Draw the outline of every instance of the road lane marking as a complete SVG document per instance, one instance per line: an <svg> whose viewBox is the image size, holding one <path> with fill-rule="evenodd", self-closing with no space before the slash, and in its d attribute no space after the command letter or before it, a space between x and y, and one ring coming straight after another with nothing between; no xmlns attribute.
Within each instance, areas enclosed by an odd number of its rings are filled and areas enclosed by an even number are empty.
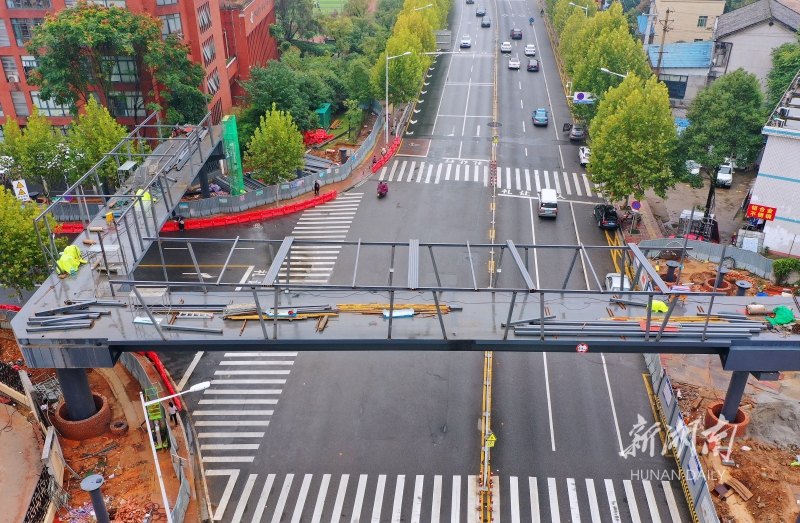
<svg viewBox="0 0 800 523"><path fill-rule="evenodd" d="M255 456L235 456L215 457L203 456L202 461L204 463L250 463L254 461Z"/></svg>
<svg viewBox="0 0 800 523"><path fill-rule="evenodd" d="M312 516L311 523L319 523L321 519L323 509L326 496L330 481L331 474L324 474L316 502L314 511Z"/></svg>
<svg viewBox="0 0 800 523"><path fill-rule="evenodd" d="M461 480L461 476L455 475L453 477L452 495L451 498L451 523L460 523L460 504Z"/></svg>
<svg viewBox="0 0 800 523"><path fill-rule="evenodd" d="M394 175L396 169L399 162L395 161L392 166L389 177L389 181L391 181Z"/></svg>
<svg viewBox="0 0 800 523"><path fill-rule="evenodd" d="M204 352L199 350L195 355L193 359L177 386L177 392L181 392L191 376L195 368L199 362Z"/></svg>
<svg viewBox="0 0 800 523"><path fill-rule="evenodd" d="M602 523L600 515L599 507L593 479L589 478L585 479L588 493L591 517L592 517L592 523Z"/></svg>
<svg viewBox="0 0 800 523"><path fill-rule="evenodd" d="M576 173L572 173L575 186L576 192L578 196L582 196L582 193L579 181L578 174Z"/></svg>
<svg viewBox="0 0 800 523"><path fill-rule="evenodd" d="M617 434L619 446L620 446L620 455L624 454L624 449L623 444L621 438L621 434L620 430L617 416L612 392L611 388L609 375L604 353L601 353L601 358L603 363L603 367L612 410L613 417Z"/></svg>
<svg viewBox="0 0 800 523"><path fill-rule="evenodd" d="M680 515L672 489L669 481L662 480L662 485L671 517L672 523L682 523Z"/></svg>
<svg viewBox="0 0 800 523"><path fill-rule="evenodd" d="M639 513L637 504L631 481L629 480L623 480L623 484L628 502L628 507L630 511L632 523L641 523L641 519Z"/></svg>
<svg viewBox="0 0 800 523"><path fill-rule="evenodd" d="M376 490L371 521L371 523L380 523L380 517L382 509L383 500L385 489L386 475L379 475Z"/></svg>
<svg viewBox="0 0 800 523"><path fill-rule="evenodd" d="M193 416L248 416L265 415L269 416L274 414L274 410L249 410L233 409L231 410L197 410L192 413Z"/></svg>
<svg viewBox="0 0 800 523"><path fill-rule="evenodd" d="M267 404L277 404L278 400L276 399L207 399L199 400L199 404L204 405L238 404L244 405Z"/></svg>
<svg viewBox="0 0 800 523"><path fill-rule="evenodd" d="M416 182L416 183L420 183L423 173L425 165L425 162L421 162L419 170L417 175Z"/></svg>
<svg viewBox="0 0 800 523"><path fill-rule="evenodd" d="M565 187L568 196L572 194L571 189L569 182L568 172L563 172L563 176Z"/></svg>
<svg viewBox="0 0 800 523"><path fill-rule="evenodd" d="M287 365L293 365L294 361L290 360L276 360L272 361L250 360L239 361L233 360L224 360L219 363L219 365L280 365L278 366ZM252 354L231 354L230 356L226 353L225 357L232 357L237 356L248 357Z"/></svg>
<svg viewBox="0 0 800 523"><path fill-rule="evenodd" d="M439 184L442 168L444 164L440 163L438 164L435 180L434 184Z"/></svg>
<svg viewBox="0 0 800 523"><path fill-rule="evenodd" d="M343 474L340 481L332 515L331 523L340 523L342 509L349 477L349 474Z"/></svg>
<svg viewBox="0 0 800 523"><path fill-rule="evenodd" d="M530 499L532 519L532 523L541 523L540 509L538 489L537 478L535 477L529 477L529 481Z"/></svg>
<svg viewBox="0 0 800 523"><path fill-rule="evenodd" d="M279 523L283 515L283 512L293 480L294 474L287 474L285 478L273 516L271 523Z"/></svg>
<svg viewBox="0 0 800 523"><path fill-rule="evenodd" d="M488 166L484 166L484 187L488 187L489 183L489 168Z"/></svg>
<svg viewBox="0 0 800 523"><path fill-rule="evenodd" d="M441 505L442 483L442 475L434 475L434 485L433 489L432 502L431 523L440 523Z"/></svg>
<svg viewBox="0 0 800 523"><path fill-rule="evenodd" d="M240 523L243 514L248 502L258 474L250 474L241 495L232 519L231 523Z"/></svg>
<svg viewBox="0 0 800 523"><path fill-rule="evenodd" d="M201 446L201 450L257 450L260 446L260 444L206 444Z"/></svg>
<svg viewBox="0 0 800 523"><path fill-rule="evenodd" d="M551 443L551 447L553 452L555 452L555 443L553 422L552 407L551 397L549 383L549 375L547 365L547 353L543 353L545 376L546 394L548 406L548 415L550 431Z"/></svg>
<svg viewBox="0 0 800 523"><path fill-rule="evenodd" d="M557 171L553 171L553 175L555 188L556 191L558 196L561 197L561 187L559 181L559 172Z"/></svg>
<svg viewBox="0 0 800 523"><path fill-rule="evenodd" d="M412 513L410 523L420 523L421 507L422 497L423 491L424 475L417 475L415 479L415 484L412 508Z"/></svg>
<svg viewBox="0 0 800 523"><path fill-rule="evenodd" d="M368 474L360 474L355 500L351 517L351 523L360 523L362 509ZM293 523L300 523L299 522L291 522Z"/></svg>
<svg viewBox="0 0 800 523"><path fill-rule="evenodd" d="M456 167L454 179L455 181L459 181L460 177L460 164L457 164Z"/></svg>
<svg viewBox="0 0 800 523"><path fill-rule="evenodd" d="M467 163L467 165L465 165L464 181L468 182L470 177L470 167Z"/></svg>
<svg viewBox="0 0 800 523"><path fill-rule="evenodd" d="M215 470L209 470L205 472L206 476L229 476L229 478L217 508L212 517L214 521L221 521L232 493L240 471L237 469L217 469Z"/></svg>
<svg viewBox="0 0 800 523"><path fill-rule="evenodd" d="M471 76L468 83L468 90L466 100L464 116L464 121L462 127L462 136L464 136L465 132L465 128L467 120L466 116L469 110L469 102L471 91L471 87L472 83L471 80Z"/></svg>
<svg viewBox="0 0 800 523"><path fill-rule="evenodd" d="M587 196L591 196L592 192L590 184L588 178L586 174L582 174L582 177L585 185L586 191Z"/></svg>
<svg viewBox="0 0 800 523"><path fill-rule="evenodd" d="M450 180L450 175L452 164L447 164L446 174L445 175L445 179L446 181Z"/></svg>
<svg viewBox="0 0 800 523"><path fill-rule="evenodd" d="M536 188L536 192L538 195L541 191L541 186L539 172L538 170L534 170L535 184Z"/></svg>
<svg viewBox="0 0 800 523"><path fill-rule="evenodd" d="M383 181L387 172L388 168L385 166L381 169L381 173L379 177L379 181Z"/></svg>
<svg viewBox="0 0 800 523"><path fill-rule="evenodd" d="M479 505L480 501L477 484L477 476L471 475L467 477L467 523L479 523L479 511L473 509Z"/></svg>
<svg viewBox="0 0 800 523"><path fill-rule="evenodd" d="M546 189L550 189L550 180L549 178L548 171L543 171L545 186Z"/></svg>
<svg viewBox="0 0 800 523"><path fill-rule="evenodd" d="M200 439L205 438L262 438L265 434L265 432L200 432L197 437Z"/></svg>
<svg viewBox="0 0 800 523"><path fill-rule="evenodd" d="M247 395L262 394L281 394L282 389L206 389L203 394L220 395L247 394Z"/></svg>
<svg viewBox="0 0 800 523"><path fill-rule="evenodd" d="M227 420L225 421L199 421L195 422L195 426L199 427L203 426L232 427L245 427L268 426L270 422L268 421L260 421L256 420L252 421L235 421Z"/></svg>
<svg viewBox="0 0 800 523"><path fill-rule="evenodd" d="M536 242L534 222L533 199L529 199L530 215L531 224L532 242L535 246ZM540 287L539 282L538 254L538 249L533 249L534 264L534 268L536 279L536 285L538 289Z"/></svg>
<svg viewBox="0 0 800 523"><path fill-rule="evenodd" d="M481 127L479 124L477 127L476 133L476 137L480 137L480 133Z"/></svg>
<svg viewBox="0 0 800 523"><path fill-rule="evenodd" d="M578 501L577 490L574 478L567 478L568 492L568 496L570 507L572 523L580 523L580 514L579 510Z"/></svg>
<svg viewBox="0 0 800 523"><path fill-rule="evenodd" d="M506 187L509 189L511 189L511 171L509 167L507 167L506 170L506 180L507 182Z"/></svg>
<svg viewBox="0 0 800 523"><path fill-rule="evenodd" d="M560 523L560 515L558 503L557 491L556 478L548 478L549 501L550 505L551 519L553 523Z"/></svg>
<svg viewBox="0 0 800 523"><path fill-rule="evenodd" d="M398 176L397 181L402 181L405 170L407 163L408 162L404 160L402 163ZM391 173L390 175L389 182L393 181Z"/></svg>
<svg viewBox="0 0 800 523"><path fill-rule="evenodd" d="M401 519L402 498L404 487L405 479L405 475L398 475L397 480L394 499L392 512L391 523L400 523Z"/></svg>
<svg viewBox="0 0 800 523"><path fill-rule="evenodd" d="M412 161L410 167L409 173L406 181L410 183L413 177L416 165L416 161ZM399 180L397 181L401 181L403 180Z"/></svg>
<svg viewBox="0 0 800 523"><path fill-rule="evenodd" d="M619 508L616 499L613 483L611 479L605 479L604 481L606 489L607 497L611 513L613 523L621 523L621 517Z"/></svg>
<svg viewBox="0 0 800 523"><path fill-rule="evenodd" d="M661 523L661 520L656 501L650 480L643 480L643 485L649 510L651 515L652 523Z"/></svg>
<svg viewBox="0 0 800 523"><path fill-rule="evenodd" d="M527 132L526 131L526 125L525 120L522 121L523 133ZM527 155L527 147L526 149L526 157Z"/></svg>
<svg viewBox="0 0 800 523"><path fill-rule="evenodd" d="M428 171L426 175L425 182L426 184L430 183L430 181L432 173L433 168L433 164L431 162L428 167Z"/></svg>
<svg viewBox="0 0 800 523"><path fill-rule="evenodd" d="M511 515L511 519L512 523L520 523L519 493L518 490L518 477L514 476L510 476L510 493Z"/></svg>
<svg viewBox="0 0 800 523"><path fill-rule="evenodd" d="M519 168L515 168L515 175L516 187L518 191L521 190L521 175L520 170Z"/></svg>

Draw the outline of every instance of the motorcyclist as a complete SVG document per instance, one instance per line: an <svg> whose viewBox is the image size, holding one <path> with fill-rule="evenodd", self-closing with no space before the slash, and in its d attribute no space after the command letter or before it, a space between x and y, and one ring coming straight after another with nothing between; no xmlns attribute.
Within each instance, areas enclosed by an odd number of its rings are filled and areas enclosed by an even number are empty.
<svg viewBox="0 0 800 523"><path fill-rule="evenodd" d="M384 181L380 181L378 185L377 191L379 195L384 195L389 192L388 191L388 186Z"/></svg>
<svg viewBox="0 0 800 523"><path fill-rule="evenodd" d="M532 17L530 17L529 20L530 25L533 25L534 21L534 18Z"/></svg>

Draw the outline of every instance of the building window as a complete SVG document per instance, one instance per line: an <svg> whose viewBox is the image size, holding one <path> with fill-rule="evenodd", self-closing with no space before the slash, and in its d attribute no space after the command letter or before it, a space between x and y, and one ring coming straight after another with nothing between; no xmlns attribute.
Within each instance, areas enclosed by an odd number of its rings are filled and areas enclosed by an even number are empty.
<svg viewBox="0 0 800 523"><path fill-rule="evenodd" d="M707 25L708 20L708 16L699 16L698 20L697 27L706 27Z"/></svg>
<svg viewBox="0 0 800 523"><path fill-rule="evenodd" d="M126 8L126 0L86 0L91 4L103 6L108 8L112 7L116 7L124 9Z"/></svg>
<svg viewBox="0 0 800 523"><path fill-rule="evenodd" d="M21 47L24 46L27 41L31 39L33 30L35 26L40 25L44 22L44 18L12 18L11 22L17 45Z"/></svg>
<svg viewBox="0 0 800 523"><path fill-rule="evenodd" d="M156 5L159 6L163 6L177 4L179 0L156 0Z"/></svg>
<svg viewBox="0 0 800 523"><path fill-rule="evenodd" d="M146 116L146 111L144 105L144 101L142 97L138 92L126 91L124 92L118 92L113 94L113 101L115 109L115 113L117 117L133 117L135 116L142 117Z"/></svg>
<svg viewBox="0 0 800 523"><path fill-rule="evenodd" d="M25 97L25 93L20 91L14 91L10 93L14 107L14 111L17 117L26 117L30 115L30 111Z"/></svg>
<svg viewBox="0 0 800 523"><path fill-rule="evenodd" d="M668 89L668 96L672 99L684 99L689 76L671 75L667 75L663 74L658 76L659 81L664 82Z"/></svg>
<svg viewBox="0 0 800 523"><path fill-rule="evenodd" d="M208 1L198 8L198 23L201 33L207 31L211 26L211 13Z"/></svg>
<svg viewBox="0 0 800 523"><path fill-rule="evenodd" d="M9 35L6 24L4 19L0 19L0 47L10 47L11 45Z"/></svg>
<svg viewBox="0 0 800 523"><path fill-rule="evenodd" d="M45 100L40 99L38 90L30 93L33 104L39 109L39 112L45 116L52 117L61 117L70 116L70 106L57 104L53 99Z"/></svg>
<svg viewBox="0 0 800 523"><path fill-rule="evenodd" d="M205 66L207 67L215 60L216 56L216 50L214 42L213 35L205 41L202 46L202 50L204 61Z"/></svg>
<svg viewBox="0 0 800 523"><path fill-rule="evenodd" d="M21 57L24 74L26 79L29 78L30 73L37 67L38 67L38 63L36 59L32 56L23 56Z"/></svg>
<svg viewBox="0 0 800 523"><path fill-rule="evenodd" d="M1 105L0 106L0 117L5 117L5 114L3 109Z"/></svg>
<svg viewBox="0 0 800 523"><path fill-rule="evenodd" d="M7 81L10 82L20 82L20 77L15 57L11 56L5 56L0 58L0 62L2 62L3 72Z"/></svg>
<svg viewBox="0 0 800 523"><path fill-rule="evenodd" d="M163 21L162 30L162 39L166 39L169 34L182 34L182 25L180 15L178 12L173 14L161 15L158 17Z"/></svg>
<svg viewBox="0 0 800 523"><path fill-rule="evenodd" d="M214 96L219 90L220 86L220 77L216 68L212 73L208 75L207 80L208 95Z"/></svg>
<svg viewBox="0 0 800 523"><path fill-rule="evenodd" d="M6 0L7 8L10 9L52 9L51 0Z"/></svg>
<svg viewBox="0 0 800 523"><path fill-rule="evenodd" d="M136 81L136 68L134 60L132 57L116 57L109 60L114 62L111 78L111 82L122 82L131 83Z"/></svg>

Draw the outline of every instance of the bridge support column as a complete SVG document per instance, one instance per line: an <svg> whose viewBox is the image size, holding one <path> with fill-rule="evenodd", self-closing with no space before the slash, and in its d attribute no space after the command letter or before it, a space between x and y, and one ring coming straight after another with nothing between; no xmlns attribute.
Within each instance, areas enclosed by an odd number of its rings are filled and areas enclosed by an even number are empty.
<svg viewBox="0 0 800 523"><path fill-rule="evenodd" d="M742 399L749 376L749 372L745 371L734 371L732 375L720 414L721 418L723 416L727 422L733 422L736 418L737 412Z"/></svg>
<svg viewBox="0 0 800 523"><path fill-rule="evenodd" d="M60 384L70 421L80 421L88 419L97 413L97 409L88 380L86 369L80 368L75 369L56 369L59 383Z"/></svg>
<svg viewBox="0 0 800 523"><path fill-rule="evenodd" d="M199 178L201 189L201 195L203 199L211 198L209 186L208 172L205 166L200 169L199 174Z"/></svg>

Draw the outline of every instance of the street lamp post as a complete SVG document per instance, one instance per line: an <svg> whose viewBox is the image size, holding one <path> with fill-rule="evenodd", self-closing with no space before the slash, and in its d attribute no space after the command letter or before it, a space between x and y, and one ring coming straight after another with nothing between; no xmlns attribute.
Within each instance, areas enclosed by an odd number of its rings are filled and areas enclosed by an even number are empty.
<svg viewBox="0 0 800 523"><path fill-rule="evenodd" d="M433 4L428 4L428 5L416 8L414 8L414 11L418 11L429 8L433 6Z"/></svg>
<svg viewBox="0 0 800 523"><path fill-rule="evenodd" d="M406 56L411 54L410 50L402 54L394 56L390 56L386 52L386 60L385 83L385 106L386 116L385 139L385 145L388 145L388 138L390 122L389 106L388 93L388 74L389 60Z"/></svg>
<svg viewBox="0 0 800 523"><path fill-rule="evenodd" d="M569 5L571 6L580 8L584 10L586 18L587 16L588 18L588 6L584 6L580 5L570 2Z"/></svg>
<svg viewBox="0 0 800 523"><path fill-rule="evenodd" d="M630 74L629 72L625 74L625 75L608 70L607 68L601 67L600 70L601 71L605 73L617 76L623 78L628 78L626 77Z"/></svg>
<svg viewBox="0 0 800 523"><path fill-rule="evenodd" d="M148 438L152 452L159 482L164 506L167 518L167 523L173 523L163 480L160 466L154 442L153 442L147 407L154 404L191 392L195 392L207 389L211 386L211 381L205 381L192 386L189 390L185 391L179 393L145 402L144 397L142 392L140 392L140 398L142 405L147 428Z"/></svg>

